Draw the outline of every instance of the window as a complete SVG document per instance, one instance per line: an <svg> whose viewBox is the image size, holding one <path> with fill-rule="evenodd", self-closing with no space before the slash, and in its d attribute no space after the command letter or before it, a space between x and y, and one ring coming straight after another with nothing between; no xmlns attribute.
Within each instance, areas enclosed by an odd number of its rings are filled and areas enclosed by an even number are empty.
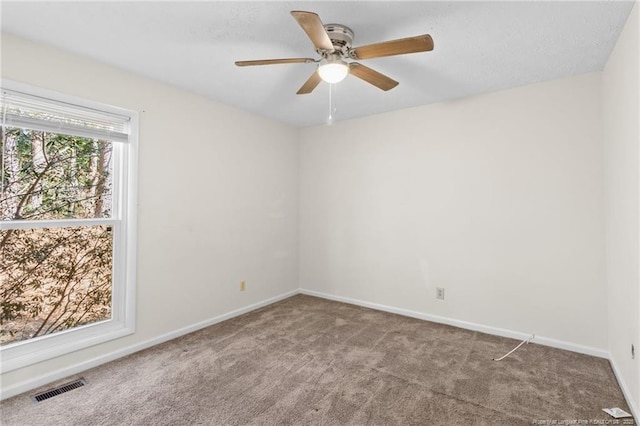
<svg viewBox="0 0 640 426"><path fill-rule="evenodd" d="M135 263L135 176L137 113L81 100L3 80L1 96L2 127L0 219L0 350L2 373L133 333L134 329Z"/></svg>

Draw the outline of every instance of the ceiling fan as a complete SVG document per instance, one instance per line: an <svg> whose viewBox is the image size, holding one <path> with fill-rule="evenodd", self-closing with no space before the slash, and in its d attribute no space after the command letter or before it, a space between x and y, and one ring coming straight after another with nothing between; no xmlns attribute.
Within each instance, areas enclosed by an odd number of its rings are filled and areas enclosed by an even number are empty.
<svg viewBox="0 0 640 426"><path fill-rule="evenodd" d="M312 12L302 11L291 11L292 15L305 32L312 42L321 59L305 58L294 58L238 61L234 62L238 67L260 65L301 63L319 63L318 68L296 93L307 94L312 92L322 80L331 83L338 83L351 74L385 91L389 90L397 86L398 82L385 75L354 61L403 54L431 51L435 47L432 38L428 34L367 45L353 48L352 43L354 36L353 31L346 26L339 24L330 24L324 25L318 15Z"/></svg>

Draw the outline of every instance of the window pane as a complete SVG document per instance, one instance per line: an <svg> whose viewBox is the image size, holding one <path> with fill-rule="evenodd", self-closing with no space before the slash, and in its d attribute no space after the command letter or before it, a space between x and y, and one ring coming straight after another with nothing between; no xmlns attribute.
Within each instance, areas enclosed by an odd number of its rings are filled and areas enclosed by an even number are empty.
<svg viewBox="0 0 640 426"><path fill-rule="evenodd" d="M81 227L3 230L0 236L0 341L1 345L28 339L111 318L112 294L112 256L113 238L110 226L83 226Z"/></svg>
<svg viewBox="0 0 640 426"><path fill-rule="evenodd" d="M0 198L0 208L3 220L41 220L79 218L100 218L111 217L112 199L112 142L39 131L5 127L2 139L2 194Z"/></svg>

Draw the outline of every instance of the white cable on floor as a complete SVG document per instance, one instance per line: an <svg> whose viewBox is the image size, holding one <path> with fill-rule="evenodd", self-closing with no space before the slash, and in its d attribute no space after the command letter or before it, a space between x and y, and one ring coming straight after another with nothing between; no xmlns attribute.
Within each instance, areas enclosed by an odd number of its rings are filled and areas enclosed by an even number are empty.
<svg viewBox="0 0 640 426"><path fill-rule="evenodd" d="M524 340L513 349L511 351L499 358L493 358L493 361L500 361L508 356L514 352L524 344L526 343L528 344L534 337L535 339L535 334L532 334L531 336Z"/></svg>

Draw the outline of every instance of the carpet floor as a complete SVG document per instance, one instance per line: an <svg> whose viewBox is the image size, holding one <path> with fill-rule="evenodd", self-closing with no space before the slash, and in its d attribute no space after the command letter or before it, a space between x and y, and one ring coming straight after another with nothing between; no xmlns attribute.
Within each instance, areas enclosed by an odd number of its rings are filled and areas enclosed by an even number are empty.
<svg viewBox="0 0 640 426"><path fill-rule="evenodd" d="M387 425L492 425L611 424L612 419L600 409L617 406L629 410L607 360L533 344L525 345L502 362L491 361L512 349L518 341L302 295L297 295L277 303L95 368L52 385L83 377L88 385L38 403L31 402L30 396L51 386L11 398L0 403L2 425ZM618 423L635 424L631 418Z"/></svg>

